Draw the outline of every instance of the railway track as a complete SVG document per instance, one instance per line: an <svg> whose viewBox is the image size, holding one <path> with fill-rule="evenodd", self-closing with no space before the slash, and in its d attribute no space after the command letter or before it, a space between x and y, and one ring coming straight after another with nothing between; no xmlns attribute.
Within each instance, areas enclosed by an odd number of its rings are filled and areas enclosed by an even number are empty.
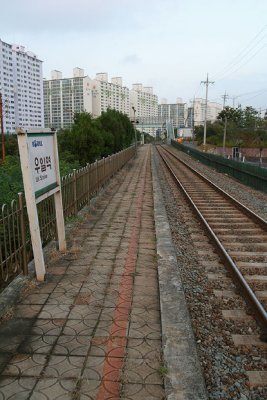
<svg viewBox="0 0 267 400"><path fill-rule="evenodd" d="M267 315L266 311L267 305L266 293L267 281L267 223L261 218L237 201L181 160L171 151L161 146L156 147L162 159L186 197L194 211L205 228L210 240L215 246L224 265L227 265L230 274L249 306L249 313L256 319L261 331L260 337L261 341L267 341ZM237 313L237 318L241 317Z"/></svg>

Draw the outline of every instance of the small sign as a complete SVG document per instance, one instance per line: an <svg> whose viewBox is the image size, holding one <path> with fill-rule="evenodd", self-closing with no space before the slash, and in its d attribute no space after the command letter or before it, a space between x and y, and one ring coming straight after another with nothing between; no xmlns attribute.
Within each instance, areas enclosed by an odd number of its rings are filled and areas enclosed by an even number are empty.
<svg viewBox="0 0 267 400"><path fill-rule="evenodd" d="M36 271L36 276L38 281L44 281L46 272L42 247L42 241L40 231L37 208L36 204L53 195L54 199L59 251L66 251L65 229L63 211L59 169L57 139L56 132L49 129L40 132L37 130L25 131L22 129L17 129L17 134L25 196L30 228L31 239Z"/></svg>
<svg viewBox="0 0 267 400"><path fill-rule="evenodd" d="M35 197L38 197L51 190L58 186L57 180L56 167L54 153L54 133L27 133L27 140L29 155L30 167L32 174L34 193L35 191Z"/></svg>

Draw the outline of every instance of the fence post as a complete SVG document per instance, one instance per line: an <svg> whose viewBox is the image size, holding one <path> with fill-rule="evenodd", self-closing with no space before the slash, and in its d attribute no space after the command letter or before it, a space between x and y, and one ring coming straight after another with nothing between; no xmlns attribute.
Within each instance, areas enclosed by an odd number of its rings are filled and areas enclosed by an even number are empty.
<svg viewBox="0 0 267 400"><path fill-rule="evenodd" d="M108 174L107 179L110 179L111 173L111 159L109 154L107 159L108 169Z"/></svg>
<svg viewBox="0 0 267 400"><path fill-rule="evenodd" d="M89 204L90 200L90 165L88 162L86 168L87 166L87 204Z"/></svg>
<svg viewBox="0 0 267 400"><path fill-rule="evenodd" d="M20 219L20 231L21 235L22 255L22 266L23 274L26 275L28 274L28 267L27 262L26 247L25 228L24 212L23 207L23 195L20 191L18 194L19 211Z"/></svg>
<svg viewBox="0 0 267 400"><path fill-rule="evenodd" d="M74 213L76 217L78 213L77 209L78 211L77 202L77 170L75 169L73 169L73 186L74 202Z"/></svg>
<svg viewBox="0 0 267 400"><path fill-rule="evenodd" d="M96 160L96 181L97 193L99 190L99 174L98 171L99 173L98 168L98 160Z"/></svg>
<svg viewBox="0 0 267 400"><path fill-rule="evenodd" d="M103 157L103 187L106 183L106 159L107 158Z"/></svg>

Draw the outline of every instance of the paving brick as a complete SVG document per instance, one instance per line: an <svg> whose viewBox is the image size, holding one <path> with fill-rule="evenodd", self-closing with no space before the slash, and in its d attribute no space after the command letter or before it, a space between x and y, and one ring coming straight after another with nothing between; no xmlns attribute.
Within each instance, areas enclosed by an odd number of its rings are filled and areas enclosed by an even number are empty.
<svg viewBox="0 0 267 400"><path fill-rule="evenodd" d="M0 398L28 399L32 390L31 399L96 399L161 400L166 395L160 370L162 366L162 329L160 310L164 313L162 321L166 322L173 313L173 302L169 293L162 297L172 306L159 306L158 239L155 223L153 187L155 183L151 176L150 147L144 146L139 149L137 158L131 161L132 167L127 166L118 173L106 191L103 191L88 213L84 214L83 221L77 225L68 239L68 252L59 259L50 260L46 282L32 289L16 308L14 316L5 327L0 325ZM187 346L180 338L192 340L193 335L183 322L186 314L183 310L185 304L180 285L176 285L174 290L179 291L179 317L174 326L165 327L165 340L171 334L175 342L172 349L186 355ZM179 358L179 369L185 372L183 382L187 382L188 377L195 376L195 360L183 367L184 356ZM172 378L174 383L173 392L177 400L181 398L181 390L175 377L179 375L174 361ZM169 247L163 250L170 260ZM199 389L197 399L205 399ZM170 353L169 340L166 354ZM174 360L172 352L170 364Z"/></svg>

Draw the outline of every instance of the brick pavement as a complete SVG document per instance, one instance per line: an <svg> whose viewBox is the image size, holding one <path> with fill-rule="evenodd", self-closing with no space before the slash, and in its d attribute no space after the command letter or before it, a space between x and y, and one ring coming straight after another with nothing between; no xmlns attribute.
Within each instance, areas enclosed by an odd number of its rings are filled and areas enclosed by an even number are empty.
<svg viewBox="0 0 267 400"><path fill-rule="evenodd" d="M162 375L164 371L162 355L160 311L158 287L156 242L153 209L153 193L149 147L143 147L136 158L119 174L100 197L94 214L89 213L73 232L69 242L69 252L50 262L46 282L31 289L14 308L12 318L0 324L0 399L82 399L129 399L136 400L163 399L165 395Z"/></svg>

